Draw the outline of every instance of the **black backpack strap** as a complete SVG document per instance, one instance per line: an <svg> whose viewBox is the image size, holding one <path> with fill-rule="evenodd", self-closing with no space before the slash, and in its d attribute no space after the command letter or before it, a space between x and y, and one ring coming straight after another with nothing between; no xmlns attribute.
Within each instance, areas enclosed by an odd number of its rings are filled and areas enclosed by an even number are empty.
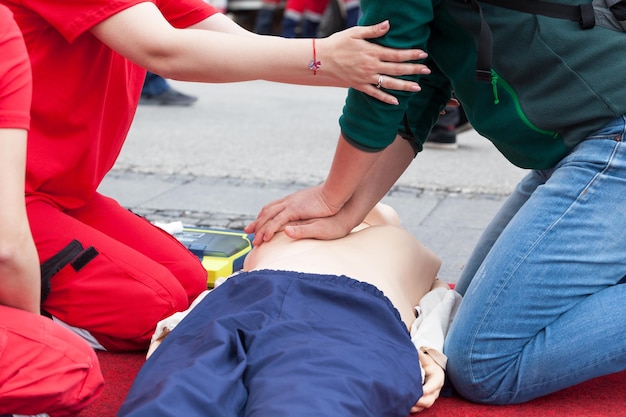
<svg viewBox="0 0 626 417"><path fill-rule="evenodd" d="M570 5L550 2L539 0L480 0L481 2L525 13L541 15L548 17L564 19L578 22L583 29L588 29L595 26L595 19L593 7L592 3L575 5Z"/></svg>
<svg viewBox="0 0 626 417"><path fill-rule="evenodd" d="M492 78L491 70L492 64L492 47L493 41L491 29L485 20L480 5L477 0L470 0L473 9L479 13L481 24L477 54L476 75L476 80L487 82L491 82Z"/></svg>
<svg viewBox="0 0 626 417"><path fill-rule="evenodd" d="M535 14L579 22L581 28L588 29L595 26L595 18L593 4L568 5L537 0L480 0L480 2L521 12L531 14ZM492 64L492 56L493 38L491 30L488 24L485 20L478 0L469 0L473 9L480 14L481 25L477 55L476 78L479 81L491 82L492 78L491 70Z"/></svg>

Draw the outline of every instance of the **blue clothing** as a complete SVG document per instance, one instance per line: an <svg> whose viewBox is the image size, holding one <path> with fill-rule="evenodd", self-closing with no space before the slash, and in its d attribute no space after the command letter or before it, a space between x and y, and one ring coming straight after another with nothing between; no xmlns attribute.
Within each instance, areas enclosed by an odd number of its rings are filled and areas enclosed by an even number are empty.
<svg viewBox="0 0 626 417"><path fill-rule="evenodd" d="M168 83L166 79L158 75L148 71L146 74L146 78L142 90L142 94L154 96L162 93L169 90L171 88Z"/></svg>
<svg viewBox="0 0 626 417"><path fill-rule="evenodd" d="M118 416L125 417L266 416L270 417L297 416L392 416L405 417L423 392L417 352L397 311L380 291L371 285L345 277L262 270L239 274L230 278L206 296L169 335L141 369Z"/></svg>
<svg viewBox="0 0 626 417"><path fill-rule="evenodd" d="M626 286L619 283L626 275L626 208L623 203L626 183L626 116L621 116L582 141L552 169L530 172L503 206L485 232L466 266L456 289L466 296L448 334L444 351L449 356L447 374L460 394L471 400L496 404L523 402L576 384L592 378L626 369L626 348L624 342L626 331Z"/></svg>

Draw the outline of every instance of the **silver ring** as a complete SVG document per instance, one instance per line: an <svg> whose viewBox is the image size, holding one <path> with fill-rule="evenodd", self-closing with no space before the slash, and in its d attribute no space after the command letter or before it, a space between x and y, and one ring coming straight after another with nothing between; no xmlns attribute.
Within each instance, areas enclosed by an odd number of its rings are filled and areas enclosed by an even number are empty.
<svg viewBox="0 0 626 417"><path fill-rule="evenodd" d="M378 89L380 89L382 87L383 81L383 76L381 75L379 75L378 80L376 87Z"/></svg>

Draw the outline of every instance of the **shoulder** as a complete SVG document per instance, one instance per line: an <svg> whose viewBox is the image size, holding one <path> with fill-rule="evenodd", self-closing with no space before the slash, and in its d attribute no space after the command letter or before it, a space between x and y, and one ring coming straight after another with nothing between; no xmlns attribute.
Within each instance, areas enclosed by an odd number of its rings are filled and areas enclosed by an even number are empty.
<svg viewBox="0 0 626 417"><path fill-rule="evenodd" d="M32 87L30 63L21 33L13 18L12 13L5 7L0 5L0 56L4 57L0 61L0 127L27 128L30 120L29 115Z"/></svg>

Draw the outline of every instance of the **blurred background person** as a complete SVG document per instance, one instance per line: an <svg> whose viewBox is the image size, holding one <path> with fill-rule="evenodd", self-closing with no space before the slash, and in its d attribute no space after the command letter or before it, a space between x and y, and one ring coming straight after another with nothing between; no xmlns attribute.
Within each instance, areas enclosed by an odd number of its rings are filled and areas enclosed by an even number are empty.
<svg viewBox="0 0 626 417"><path fill-rule="evenodd" d="M286 0L280 27L280 36L288 38L303 37L318 37L318 29L328 8L341 15L343 26L336 29L339 30L356 25L360 14L360 0ZM273 34L274 21L281 4L281 0L263 0L263 4L257 15L254 31L260 34Z"/></svg>

